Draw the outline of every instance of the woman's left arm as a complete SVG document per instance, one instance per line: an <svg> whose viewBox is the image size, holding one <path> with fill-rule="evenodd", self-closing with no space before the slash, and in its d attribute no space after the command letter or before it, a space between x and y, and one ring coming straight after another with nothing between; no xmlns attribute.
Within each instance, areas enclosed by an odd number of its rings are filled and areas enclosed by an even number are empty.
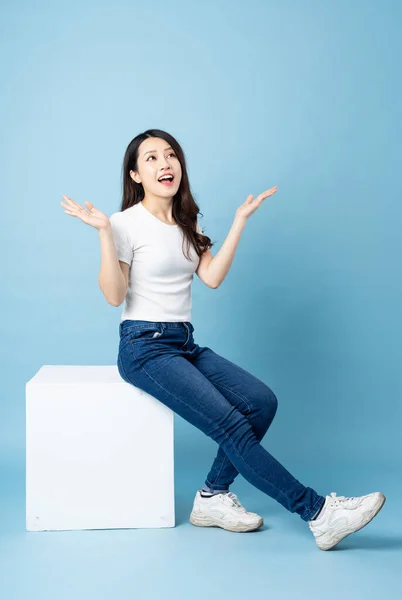
<svg viewBox="0 0 402 600"><path fill-rule="evenodd" d="M262 203L264 199L274 194L277 190L277 186L274 187L259 194L253 202L253 194L249 195L244 203L237 209L235 218L227 236L216 256L213 256L210 250L203 253L197 271L198 276L210 287L216 289L222 282L226 276L230 268L243 230L250 215L253 214Z"/></svg>

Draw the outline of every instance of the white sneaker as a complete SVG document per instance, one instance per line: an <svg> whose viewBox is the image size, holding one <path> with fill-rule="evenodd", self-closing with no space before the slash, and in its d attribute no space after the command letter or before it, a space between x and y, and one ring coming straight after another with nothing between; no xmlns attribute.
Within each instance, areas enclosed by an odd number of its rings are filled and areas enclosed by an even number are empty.
<svg viewBox="0 0 402 600"><path fill-rule="evenodd" d="M371 521L377 514L385 503L386 497L380 492L376 492L359 497L353 497L337 496L335 492L331 492L331 496L326 496L326 500L323 508L317 519L308 521L309 527L315 537L317 545L321 550L327 550L333 547L347 536L361 529Z"/></svg>
<svg viewBox="0 0 402 600"><path fill-rule="evenodd" d="M189 519L192 524L198 526L216 526L230 531L239 532L251 531L259 528L263 523L263 518L256 513L248 512L241 504L236 494L231 491L217 494L207 498L201 496L199 489L195 497L192 511Z"/></svg>

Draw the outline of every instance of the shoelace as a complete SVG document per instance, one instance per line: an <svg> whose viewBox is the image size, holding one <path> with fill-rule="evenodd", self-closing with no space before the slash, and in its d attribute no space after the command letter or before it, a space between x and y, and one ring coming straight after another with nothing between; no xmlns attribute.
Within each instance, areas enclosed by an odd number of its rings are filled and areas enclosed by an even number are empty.
<svg viewBox="0 0 402 600"><path fill-rule="evenodd" d="M236 494L230 491L222 495L223 500L226 502L226 498L228 498L228 502L234 507L236 507L239 511L240 512L246 512L246 510L242 505L239 500Z"/></svg>
<svg viewBox="0 0 402 600"><path fill-rule="evenodd" d="M341 506L345 508L350 508L354 507L359 498L357 497L353 497L337 496L336 492L331 492L330 497L330 502L332 506Z"/></svg>

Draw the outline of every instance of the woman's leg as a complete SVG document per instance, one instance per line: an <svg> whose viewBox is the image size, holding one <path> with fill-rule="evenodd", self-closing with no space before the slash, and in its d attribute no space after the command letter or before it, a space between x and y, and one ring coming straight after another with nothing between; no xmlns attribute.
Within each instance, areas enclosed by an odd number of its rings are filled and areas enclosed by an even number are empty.
<svg viewBox="0 0 402 600"><path fill-rule="evenodd" d="M314 516L326 500L313 489L304 486L296 479L260 444L247 417L228 401L223 395L192 363L203 350L188 337L188 328L183 329L165 323L156 325L162 329L162 336L152 339L152 330L127 330L120 344L118 366L122 378L149 393L214 440L222 447L231 462L247 481L276 500L291 512L296 512L303 520L308 521Z"/></svg>
<svg viewBox="0 0 402 600"><path fill-rule="evenodd" d="M256 377L239 366L216 353L208 347L203 347L191 363L208 379L221 394L247 418L258 441L262 440L273 420L277 411L278 403L276 396L268 386ZM228 490L239 472L237 468L231 462L222 446L219 446L216 457L205 481L205 487L214 490Z"/></svg>

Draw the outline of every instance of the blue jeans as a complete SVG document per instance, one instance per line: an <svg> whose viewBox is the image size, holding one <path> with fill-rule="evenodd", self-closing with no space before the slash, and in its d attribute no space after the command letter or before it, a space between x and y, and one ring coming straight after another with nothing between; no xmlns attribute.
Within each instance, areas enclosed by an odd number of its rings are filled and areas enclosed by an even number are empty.
<svg viewBox="0 0 402 600"><path fill-rule="evenodd" d="M123 380L147 392L215 441L219 446L216 457L204 483L214 490L227 490L239 473L254 486L276 500L291 512L295 512L305 521L310 520L325 502L325 498L310 487L305 487L272 456L260 443L273 420L277 409L277 397L266 384L239 366L219 355L209 348L200 346L193 341L194 326L189 322L155 322L139 320L124 320L119 326L120 339L117 366Z"/></svg>

